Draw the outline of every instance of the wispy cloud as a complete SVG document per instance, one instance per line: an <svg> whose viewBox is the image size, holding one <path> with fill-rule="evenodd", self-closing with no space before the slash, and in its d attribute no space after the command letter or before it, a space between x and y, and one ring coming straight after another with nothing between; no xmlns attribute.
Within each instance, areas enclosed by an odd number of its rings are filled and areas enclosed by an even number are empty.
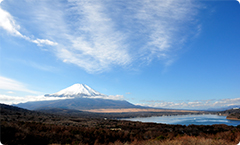
<svg viewBox="0 0 240 145"><path fill-rule="evenodd" d="M38 94L39 92L28 89L24 84L15 80L1 76L0 77L0 88L1 90L14 91L18 91L25 92L33 94Z"/></svg>
<svg viewBox="0 0 240 145"><path fill-rule="evenodd" d="M6 93L10 94L14 94L14 92L13 91L9 91Z"/></svg>
<svg viewBox="0 0 240 145"><path fill-rule="evenodd" d="M124 100L124 96L122 95L103 95L101 96L86 96L86 98L91 98L96 99L97 98L104 99L117 100Z"/></svg>
<svg viewBox="0 0 240 145"><path fill-rule="evenodd" d="M4 12L0 21L7 20L0 26L10 33L21 37L39 45L49 45L54 46L53 53L65 63L69 63L74 64L82 68L91 73L107 71L116 66L126 67L131 66L136 66L135 63L148 64L154 59L158 59L168 65L174 62L175 53L180 49L183 43L187 38L188 32L186 28L195 27L190 23L198 10L196 2L192 0L181 1L171 0L165 1L159 0L139 0L126 2L122 1L101 1L69 0L67 2L59 1L41 1L27 2L31 7L31 13L29 13L29 23L36 26L37 32L48 39L31 39L23 35L19 31L20 27L9 13L1 9Z"/></svg>
<svg viewBox="0 0 240 145"><path fill-rule="evenodd" d="M180 48L181 41L187 36L183 34L184 29L183 25L188 23L194 14L194 8L195 6L193 1L189 0L185 1L180 1L170 0L166 1L144 0L142 1L136 1L138 2L131 5L137 10L134 10L135 14L134 16L137 21L136 25L141 25L144 27L142 31L143 35L147 41L146 40L145 47L145 52L147 53L148 59L153 59L151 58L155 56L159 58L164 58L169 57L169 52L175 51ZM173 46L179 46L175 48ZM137 7L133 6L137 5Z"/></svg>
<svg viewBox="0 0 240 145"><path fill-rule="evenodd" d="M43 44L48 45L54 46L59 44L58 43L50 41L51 40L43 39L39 39L37 38L36 40L32 40L32 42L38 44L36 45L42 46Z"/></svg>
<svg viewBox="0 0 240 145"><path fill-rule="evenodd" d="M195 13L195 6L193 1L138 1L122 3L118 2L112 3L108 1L91 2L71 0L70 2L71 8L71 13L77 14L77 19L73 24L79 27L75 29L78 33L76 38L71 40L72 44L72 48L65 49L61 49L59 57L61 57L65 62L74 63L90 72L105 71L113 65L118 65L125 66L137 61L145 61L150 62L155 58L165 60L167 66L171 62L174 62L171 54L181 48L181 44L188 35L183 34L184 25L191 20ZM125 7L125 9L121 9L120 7Z"/></svg>
<svg viewBox="0 0 240 145"><path fill-rule="evenodd" d="M56 100L70 99L74 99L73 98L69 97L47 97L43 95L37 96L25 96L23 97L17 96L1 95L0 93L0 103L9 104L9 105L14 104L23 103L31 101L41 101Z"/></svg>
<svg viewBox="0 0 240 145"><path fill-rule="evenodd" d="M21 37L25 37L17 30L20 29L20 26L16 24L16 23L11 15L6 11L4 11L0 6L0 26L7 31L13 35L19 36ZM4 0L0 1L2 2Z"/></svg>
<svg viewBox="0 0 240 145"><path fill-rule="evenodd" d="M57 43L46 39L32 39L27 36L22 34L19 30L20 30L20 25L16 24L18 23L16 22L11 14L1 8L1 4L0 6L0 27L2 28L12 35L20 37L31 42L35 43L40 46L43 45L57 45ZM0 2L0 4L4 1L2 0Z"/></svg>
<svg viewBox="0 0 240 145"><path fill-rule="evenodd" d="M0 103L11 104L9 105L14 104L23 103L33 101L43 101L56 100L73 99L75 98L73 97L68 96L64 97L56 97L40 95L38 96L31 96L33 95L29 96L30 95L26 96L20 96L8 95L4 95L0 94ZM124 100L124 96L120 95L103 95L101 96L87 96L86 98L98 99L97 98L103 99L120 100Z"/></svg>
<svg viewBox="0 0 240 145"><path fill-rule="evenodd" d="M240 98L234 98L232 99L228 99L210 100L205 100L191 101L177 102L179 103L174 102L156 101L145 101L145 103L140 103L139 105L147 106L151 107L164 108L183 109L202 109L217 108L226 107L234 105L240 105Z"/></svg>
<svg viewBox="0 0 240 145"><path fill-rule="evenodd" d="M99 72L108 70L113 65L119 65L123 66L131 62L131 58L127 48L124 43L124 34L118 31L114 27L115 25L113 19L108 16L104 6L98 1L80 1L72 0L68 2L70 6L71 4L70 12L77 16L75 22L74 20L73 28L76 32L72 35L67 34L70 41L70 47L60 47L57 52L57 56L59 56L64 62L68 63L72 63L77 65L83 68L89 72Z"/></svg>

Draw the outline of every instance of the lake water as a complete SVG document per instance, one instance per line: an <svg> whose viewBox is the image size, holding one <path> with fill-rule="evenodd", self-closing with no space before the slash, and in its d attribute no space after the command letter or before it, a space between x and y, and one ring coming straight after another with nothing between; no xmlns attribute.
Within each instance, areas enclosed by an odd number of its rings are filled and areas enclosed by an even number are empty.
<svg viewBox="0 0 240 145"><path fill-rule="evenodd" d="M231 126L235 126L240 125L240 121L231 120L227 120L226 117L227 116L209 115L179 115L177 116L166 116L148 117L142 117L130 118L120 119L123 120L135 121L146 122L150 122L168 124L173 124L188 125L192 124L197 125L206 125L221 124L225 124Z"/></svg>

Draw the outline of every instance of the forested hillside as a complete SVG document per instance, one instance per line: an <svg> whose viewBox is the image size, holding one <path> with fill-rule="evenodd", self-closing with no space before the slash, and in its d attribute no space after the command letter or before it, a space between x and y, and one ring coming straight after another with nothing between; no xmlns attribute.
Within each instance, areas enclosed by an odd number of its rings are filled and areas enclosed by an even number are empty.
<svg viewBox="0 0 240 145"><path fill-rule="evenodd" d="M145 144L149 143L154 144L166 143L174 144L174 142L185 144L193 144L198 143L209 144L237 144L240 139L240 126L214 125L205 126L203 125L199 126L195 125L184 126L180 125L171 125L152 123L146 123L126 121L115 120L103 118L75 117L73 116L69 117L31 111L19 108L1 104L1 142L8 145L25 144L43 145L46 144L81 144L79 145L87 144L91 145L98 144L113 144L120 145L125 143L132 144Z"/></svg>

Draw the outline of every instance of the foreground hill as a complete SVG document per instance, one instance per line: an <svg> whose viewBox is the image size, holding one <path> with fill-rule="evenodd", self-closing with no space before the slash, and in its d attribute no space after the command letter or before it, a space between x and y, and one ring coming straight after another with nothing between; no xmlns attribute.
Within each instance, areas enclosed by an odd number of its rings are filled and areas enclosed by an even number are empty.
<svg viewBox="0 0 240 145"><path fill-rule="evenodd" d="M240 139L240 126L237 127L224 125L210 125L206 126L202 125L199 126L195 125L184 126L180 125L172 125L152 123L146 123L126 121L106 119L102 118L88 118L76 116L63 116L32 111L8 105L0 104L1 112L0 120L1 122L1 142L5 145L19 145L23 144L28 145L68 144L79 145L83 145L87 144L90 145L99 144L120 145L127 144L132 145L143 144L155 144L188 145L193 144L216 145L220 144L225 145L236 145Z"/></svg>
<svg viewBox="0 0 240 145"><path fill-rule="evenodd" d="M223 111L218 112L219 115L227 116L226 119L233 120L240 120L240 109L238 108L233 108Z"/></svg>
<svg viewBox="0 0 240 145"><path fill-rule="evenodd" d="M221 114L227 116L227 119L232 120L240 120L240 109L238 108L235 108L231 109L220 112Z"/></svg>

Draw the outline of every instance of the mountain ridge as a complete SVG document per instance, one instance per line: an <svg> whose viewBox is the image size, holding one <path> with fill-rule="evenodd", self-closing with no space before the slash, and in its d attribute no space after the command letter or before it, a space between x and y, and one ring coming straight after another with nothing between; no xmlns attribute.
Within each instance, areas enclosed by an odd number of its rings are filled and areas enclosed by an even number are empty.
<svg viewBox="0 0 240 145"><path fill-rule="evenodd" d="M76 95L83 96L105 96L105 95L100 93L97 91L96 91L85 84L81 84L77 83L78 84L74 84L71 86L61 90L58 92L51 94L47 94L44 96L50 96L48 97L55 96L53 97L58 96L62 97L65 96L78 96Z"/></svg>
<svg viewBox="0 0 240 145"><path fill-rule="evenodd" d="M139 108L139 106L136 106L132 104L127 101L123 100L114 100L106 99L94 98L96 99L90 98L76 98L72 99L64 99L60 100L42 101L38 101L22 103L15 105L22 108L25 108L30 110L34 110L44 108L57 108L72 109L77 110L96 109L107 109L111 108L111 109L130 108Z"/></svg>
<svg viewBox="0 0 240 145"><path fill-rule="evenodd" d="M44 101L38 101L22 103L17 104L16 106L23 108L29 109L30 110L34 110L44 108L56 108L73 109L78 110L99 109L111 109L132 108L139 108L139 106L137 106L127 101L122 99L118 99L116 96L114 97L102 94L96 91L88 86L84 84L75 84L71 86L59 91L59 92L51 94L47 94L44 96L49 97L68 97L65 99L54 100Z"/></svg>

